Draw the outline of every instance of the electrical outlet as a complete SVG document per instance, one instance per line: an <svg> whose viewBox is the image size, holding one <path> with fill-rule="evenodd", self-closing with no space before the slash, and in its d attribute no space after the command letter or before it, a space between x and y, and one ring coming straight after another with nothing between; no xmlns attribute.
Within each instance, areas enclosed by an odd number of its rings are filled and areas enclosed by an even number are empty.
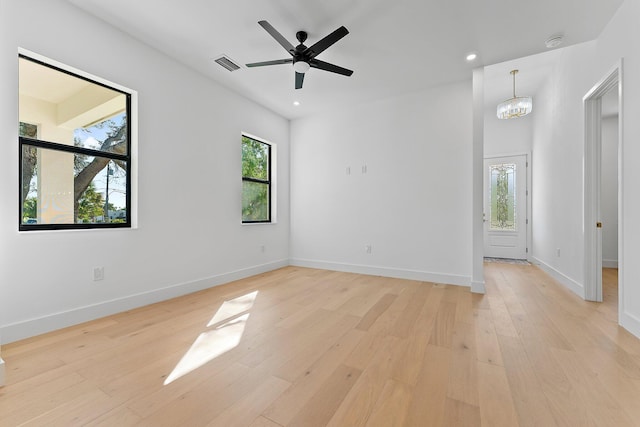
<svg viewBox="0 0 640 427"><path fill-rule="evenodd" d="M368 165L364 164L361 169L362 170L362 174L366 174L367 172L367 166Z"/></svg>
<svg viewBox="0 0 640 427"><path fill-rule="evenodd" d="M266 247L265 245L261 245L260 247L260 251L264 253L266 251Z"/></svg>
<svg viewBox="0 0 640 427"><path fill-rule="evenodd" d="M350 175L351 173L351 169L348 165L346 168L346 175Z"/></svg>
<svg viewBox="0 0 640 427"><path fill-rule="evenodd" d="M557 248L556 251L557 257L560 257L561 253L560 248Z"/></svg>
<svg viewBox="0 0 640 427"><path fill-rule="evenodd" d="M93 280L95 281L99 281L104 280L104 267L95 267L93 270Z"/></svg>
<svg viewBox="0 0 640 427"><path fill-rule="evenodd" d="M372 245L366 245L365 247L365 251L367 254L371 254L372 252Z"/></svg>

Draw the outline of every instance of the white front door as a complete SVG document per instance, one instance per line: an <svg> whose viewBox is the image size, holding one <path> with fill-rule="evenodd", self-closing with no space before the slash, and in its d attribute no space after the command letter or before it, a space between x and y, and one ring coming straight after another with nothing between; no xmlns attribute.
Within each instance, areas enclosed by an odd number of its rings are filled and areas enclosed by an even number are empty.
<svg viewBox="0 0 640 427"><path fill-rule="evenodd" d="M525 154L516 156L484 158L484 257L490 257L516 259L527 259L527 253L527 159Z"/></svg>

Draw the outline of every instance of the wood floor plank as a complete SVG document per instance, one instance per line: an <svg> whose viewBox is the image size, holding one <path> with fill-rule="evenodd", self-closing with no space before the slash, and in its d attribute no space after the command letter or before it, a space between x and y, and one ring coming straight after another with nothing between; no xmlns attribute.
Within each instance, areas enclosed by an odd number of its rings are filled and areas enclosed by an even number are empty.
<svg viewBox="0 0 640 427"><path fill-rule="evenodd" d="M443 425L445 412L447 388L450 368L451 354L451 349L437 346L429 345L426 349L421 371L415 386L412 401L409 407L405 421L407 426L416 426L420 425L429 426L439 426Z"/></svg>
<svg viewBox="0 0 640 427"><path fill-rule="evenodd" d="M414 327L431 290L431 286L427 284L422 284L416 291L404 310L403 311L390 329L390 334L400 338L408 338Z"/></svg>
<svg viewBox="0 0 640 427"><path fill-rule="evenodd" d="M373 412L366 422L366 427L400 427L404 425L404 421L412 396L412 390L410 386L401 382L394 380L387 380Z"/></svg>
<svg viewBox="0 0 640 427"><path fill-rule="evenodd" d="M277 398L284 390L290 386L290 383L279 378L271 376L252 391L226 409L219 415L210 422L206 426L227 427L233 425L248 425L259 416L261 412Z"/></svg>
<svg viewBox="0 0 640 427"><path fill-rule="evenodd" d="M283 427L282 425L275 422L263 416L259 416L251 423L249 427Z"/></svg>
<svg viewBox="0 0 640 427"><path fill-rule="evenodd" d="M473 324L475 320L474 305L474 297L472 293L466 292L459 292L458 297L456 304L456 308L455 323L468 323Z"/></svg>
<svg viewBox="0 0 640 427"><path fill-rule="evenodd" d="M448 385L447 388L447 397L457 401L466 403L477 407L479 405L478 394L478 384L477 361L474 325L466 323L456 323L452 337L452 346Z"/></svg>
<svg viewBox="0 0 640 427"><path fill-rule="evenodd" d="M333 427L375 425L438 426L633 426L640 417L640 340L617 325L617 271L603 271L604 304L585 302L533 265L486 263L485 268L486 295L471 294L466 287L295 267L288 267L3 346L8 384L0 389L0 426L28 425L147 426L220 425L269 427L329 425Z"/></svg>
<svg viewBox="0 0 640 427"><path fill-rule="evenodd" d="M0 425L17 426L30 422L34 422L48 413L66 405L78 398L85 395L96 391L95 387L90 383L86 381L81 381L59 390L55 393L40 399L30 398L27 405L23 405L18 408L0 411Z"/></svg>
<svg viewBox="0 0 640 427"><path fill-rule="evenodd" d="M199 382L194 382L189 378L180 379L146 394L141 394L128 403L128 408L141 417L148 418L160 412L158 419L162 419L162 411L166 411L172 414L180 414L182 410L189 412L193 411L201 405L205 405L209 398L206 394L213 388L222 388L229 387L248 374L249 370L246 366L235 363L212 376L204 376Z"/></svg>
<svg viewBox="0 0 640 427"><path fill-rule="evenodd" d="M123 401L112 398L100 390L92 389L87 392L67 401L63 404L58 406L36 418L30 420L21 426L28 427L35 427L39 426L44 427L64 427L76 425L84 425L96 418L96 414L107 412L118 406Z"/></svg>
<svg viewBox="0 0 640 427"><path fill-rule="evenodd" d="M379 299L364 315L359 323L356 327L358 330L368 331L371 326L389 307L393 303L398 296L394 294L386 293L379 298Z"/></svg>
<svg viewBox="0 0 640 427"><path fill-rule="evenodd" d="M309 401L294 417L287 425L291 427L306 427L325 426L328 422L360 376L362 371L345 365L340 365L327 379L317 392L313 396Z"/></svg>
<svg viewBox="0 0 640 427"><path fill-rule="evenodd" d="M308 331L303 334L299 334L300 339L295 340L295 344L290 342L286 350L291 354L280 356L284 361L274 373L274 375L291 382L295 381L298 378L319 358L346 333L354 328L360 319L351 315L340 315L335 323L323 323L324 328L314 333L314 331Z"/></svg>
<svg viewBox="0 0 640 427"><path fill-rule="evenodd" d="M530 363L519 339L515 338L498 336L504 363L505 370L518 416L519 426L556 426L557 424L551 413L549 405L542 390L535 372Z"/></svg>
<svg viewBox="0 0 640 427"><path fill-rule="evenodd" d="M481 426L481 417L479 408L476 406L450 398L446 398L445 409L443 424L445 426L453 426L468 427Z"/></svg>
<svg viewBox="0 0 640 427"><path fill-rule="evenodd" d="M353 387L346 396L328 425L333 426L341 426L348 425L353 427L364 426L373 411L385 384L387 380L393 378L398 370L399 365L403 363L402 355L406 350L406 341L393 336L387 335L374 350L371 360L362 369L362 373Z"/></svg>
<svg viewBox="0 0 640 427"><path fill-rule="evenodd" d="M293 380L293 384L274 401L263 413L265 417L282 425L288 424L296 413L298 413L319 389L327 378L333 373L362 338L365 332L354 329L345 334L301 375Z"/></svg>
<svg viewBox="0 0 640 427"><path fill-rule="evenodd" d="M133 412L124 405L121 405L109 411L86 423L83 427L108 427L117 426L121 427L134 426L139 426L142 422L142 418Z"/></svg>
<svg viewBox="0 0 640 427"><path fill-rule="evenodd" d="M489 310L478 309L480 310L476 310L476 316L474 325L475 329L476 355L478 361L503 366L502 357L494 324L493 319Z"/></svg>
<svg viewBox="0 0 640 427"><path fill-rule="evenodd" d="M479 403L481 422L482 426L505 427L515 427L519 426L516 410L504 368L490 363L478 362Z"/></svg>
<svg viewBox="0 0 640 427"><path fill-rule="evenodd" d="M439 307L435 322L430 337L429 344L449 348L451 348L455 321L456 304L452 302L448 302L444 297Z"/></svg>
<svg viewBox="0 0 640 427"><path fill-rule="evenodd" d="M589 357L579 355L577 352L558 349L552 349L553 357L561 364L562 368L576 390L576 392L584 406L584 410L590 415L596 425L601 426L615 426L620 427L637 425L637 420L632 420L613 397L606 390L599 378L590 370L586 364L582 362L582 357Z"/></svg>
<svg viewBox="0 0 640 427"><path fill-rule="evenodd" d="M492 320L497 334L499 335L517 338L518 337L518 333L514 325L510 314L503 300L500 296L496 295L497 296L488 296L488 298Z"/></svg>

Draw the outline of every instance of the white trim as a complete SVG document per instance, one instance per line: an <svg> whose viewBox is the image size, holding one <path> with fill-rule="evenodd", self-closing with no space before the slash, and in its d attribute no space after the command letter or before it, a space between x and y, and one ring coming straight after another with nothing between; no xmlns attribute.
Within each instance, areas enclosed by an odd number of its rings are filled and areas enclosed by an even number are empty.
<svg viewBox="0 0 640 427"><path fill-rule="evenodd" d="M620 312L619 317L620 325L634 335L640 339L640 319L634 315L630 313L624 312Z"/></svg>
<svg viewBox="0 0 640 427"><path fill-rule="evenodd" d="M527 261L531 262L533 254L532 247L532 243L533 239L532 234L532 191L531 186L532 182L532 155L531 151L520 151L508 153L488 155L484 156L483 163L484 167L484 160L505 157L512 157L525 156L525 188L526 194L525 198L526 226L526 239L525 246L526 248L525 257ZM485 201L484 188L483 190L483 204ZM483 172L483 186L484 184L484 170ZM484 235L484 223L483 225L483 237Z"/></svg>
<svg viewBox="0 0 640 427"><path fill-rule="evenodd" d="M603 268L618 268L618 260L604 260L603 258L602 264Z"/></svg>
<svg viewBox="0 0 640 427"><path fill-rule="evenodd" d="M277 207L278 196L277 183L277 175L278 163L277 144L247 132L241 131L241 137L246 137L268 145L270 146L270 154L269 163L270 177L269 181L270 189L270 222L255 222L245 223L242 219L242 203L240 207L240 214L241 224L244 226L257 226L277 224L277 216L278 212ZM240 186L240 193L242 196L242 177L241 175ZM241 170L242 168L242 157L241 159Z"/></svg>
<svg viewBox="0 0 640 427"><path fill-rule="evenodd" d="M471 224L472 230L471 276L468 285L473 293L485 293L484 280L484 222L483 213L484 193L483 188L484 162L483 158L484 154L484 68L480 67L473 70L473 108L472 145L471 149L472 155L471 163L472 179L471 185L472 189Z"/></svg>
<svg viewBox="0 0 640 427"><path fill-rule="evenodd" d="M1 357L0 359L0 387L5 385L6 381L5 370L5 363L3 359Z"/></svg>
<svg viewBox="0 0 640 427"><path fill-rule="evenodd" d="M561 284L573 292L580 297L584 299L584 287L579 283L567 276L562 273L553 267L543 262L532 255L531 262L536 265L544 271Z"/></svg>
<svg viewBox="0 0 640 427"><path fill-rule="evenodd" d="M470 288L472 293L477 293L482 294L486 293L485 282L483 281L471 281L471 283Z"/></svg>
<svg viewBox="0 0 640 427"><path fill-rule="evenodd" d="M18 47L18 54L23 55L30 58L58 68L126 93L130 95L130 117L127 117L130 135L130 168L129 172L130 188L130 227L125 229L138 229L138 115L138 92L134 90L108 80L34 52L24 48ZM80 231L84 232L88 231L105 230L100 228L92 228L84 229L81 228L77 229L47 230L41 230L42 233L59 232ZM19 233L23 235L32 233L38 230L34 230L27 233Z"/></svg>
<svg viewBox="0 0 640 427"><path fill-rule="evenodd" d="M601 220L600 215L600 193L601 163L600 159L601 141L601 99L604 94L617 87L618 93L618 215L618 247L619 269L622 270L624 259L623 252L624 248L623 241L624 232L623 211L623 138L623 102L622 95L623 76L622 71L623 63L621 58L601 80L594 85L583 98L584 112L584 167L583 171L584 219L583 225L584 237L584 299L602 302L602 278L601 273L602 261L601 232L596 226L596 222ZM623 274L619 274L619 323L624 310L624 293Z"/></svg>
<svg viewBox="0 0 640 427"><path fill-rule="evenodd" d="M163 288L73 309L15 323L2 326L0 332L4 343L8 343L66 327L97 319L103 317L195 292L281 268L289 265L288 259L284 259L192 281L180 283Z"/></svg>
<svg viewBox="0 0 640 427"><path fill-rule="evenodd" d="M378 276L420 281L449 284L467 287L470 287L471 277L467 276L430 272L415 270L354 264L327 261L303 259L290 259L290 265L295 266L327 270Z"/></svg>

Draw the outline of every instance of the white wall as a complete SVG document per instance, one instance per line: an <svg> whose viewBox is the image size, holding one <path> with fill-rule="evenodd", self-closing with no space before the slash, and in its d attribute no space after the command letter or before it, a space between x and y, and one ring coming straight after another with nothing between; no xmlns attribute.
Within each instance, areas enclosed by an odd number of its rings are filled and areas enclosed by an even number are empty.
<svg viewBox="0 0 640 427"><path fill-rule="evenodd" d="M490 156L495 155L528 153L531 151L532 139L532 129L533 117L537 112L537 101L534 97L534 110L528 115L517 119L503 120L498 119L496 115L496 105L492 105L485 107L484 134L484 156Z"/></svg>
<svg viewBox="0 0 640 427"><path fill-rule="evenodd" d="M603 224L602 233L602 252L603 266L615 268L618 264L618 115L602 118L602 143L601 206L601 219Z"/></svg>
<svg viewBox="0 0 640 427"><path fill-rule="evenodd" d="M584 296L584 278L583 181L584 123L582 99L595 82L595 77L586 71L593 67L595 47L595 41L564 48L545 85L536 96L536 113L533 117L532 178L533 259L577 294Z"/></svg>
<svg viewBox="0 0 640 427"><path fill-rule="evenodd" d="M295 120L291 126L291 256L293 264L458 284L469 286L471 278L471 208L472 90L470 81L441 87L422 92L335 111L328 114ZM371 254L364 249L371 244Z"/></svg>
<svg viewBox="0 0 640 427"><path fill-rule="evenodd" d="M640 257L640 224L637 220L640 216L640 193L636 187L640 180L640 169L637 165L640 161L640 120L636 119L640 116L640 27L637 20L640 15L640 0L626 0L597 41L597 61L595 71L596 81L603 76L623 57L623 87L622 100L623 104L622 117L623 122L622 141L622 193L623 205L620 213L622 236L621 243L622 251L619 255L619 261L623 270L618 280L624 285L621 292L620 321L623 326L640 336L640 265L637 261Z"/></svg>
<svg viewBox="0 0 640 427"><path fill-rule="evenodd" d="M533 207L534 253L537 260L545 268L578 294L583 295L584 268L583 189L584 122L582 100L584 95L623 59L623 90L622 205L620 227L622 235L619 262L621 266L619 315L621 324L636 335L640 337L640 264L636 262L640 255L640 224L634 219L640 217L640 196L635 185L640 181L640 146L634 142L640 140L640 121L634 119L640 116L640 28L637 24L637 18L640 14L640 0L626 0L597 40L564 49L543 91L537 98L537 114L534 119L533 154ZM561 249L561 256L556 254L557 247Z"/></svg>
<svg viewBox="0 0 640 427"><path fill-rule="evenodd" d="M0 90L1 94L0 136L4 149L0 162L0 195L4 201L0 207L0 341L6 342L206 287L288 264L289 253L289 121L229 91L61 0L0 1ZM18 46L138 91L139 98L138 125L138 229L18 233L18 174L17 161L18 85L17 62ZM240 137L243 130L277 144L278 224L241 226L241 152ZM93 282L92 272L96 266L104 266L105 281Z"/></svg>

